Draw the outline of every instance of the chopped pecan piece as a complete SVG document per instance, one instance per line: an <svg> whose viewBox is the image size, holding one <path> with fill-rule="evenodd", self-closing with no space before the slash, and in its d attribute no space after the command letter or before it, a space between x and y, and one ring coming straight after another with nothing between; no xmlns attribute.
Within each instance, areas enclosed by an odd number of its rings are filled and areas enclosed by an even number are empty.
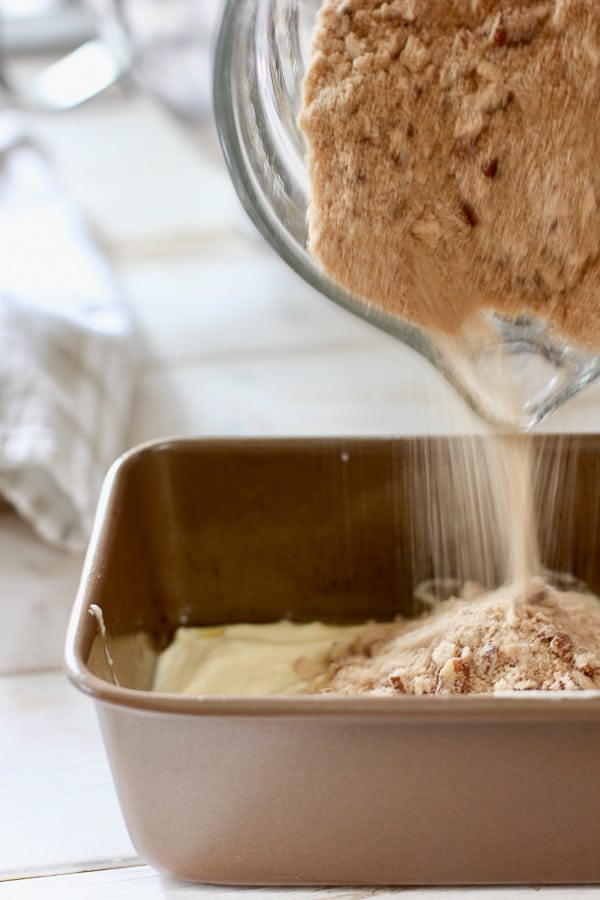
<svg viewBox="0 0 600 900"><path fill-rule="evenodd" d="M466 220L471 227L475 227L479 223L479 219L474 209L471 204L464 200L461 204L461 208Z"/></svg>
<svg viewBox="0 0 600 900"><path fill-rule="evenodd" d="M550 649L560 658L566 661L570 661L573 656L573 642L569 635L564 632L559 632L554 636L550 642Z"/></svg>
<svg viewBox="0 0 600 900"><path fill-rule="evenodd" d="M396 674L392 674L390 677L390 682L392 686L397 693L405 694L407 693L402 677Z"/></svg>

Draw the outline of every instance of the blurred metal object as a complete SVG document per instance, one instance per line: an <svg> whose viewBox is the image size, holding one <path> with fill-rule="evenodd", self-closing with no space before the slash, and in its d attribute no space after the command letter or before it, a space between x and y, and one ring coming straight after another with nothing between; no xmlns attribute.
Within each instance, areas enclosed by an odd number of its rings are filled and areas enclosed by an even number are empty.
<svg viewBox="0 0 600 900"><path fill-rule="evenodd" d="M89 12L79 0L0 0L0 84L8 104L27 109L58 112L73 108L102 92L121 78L131 65L131 59L123 43L114 38L110 45L97 37L97 26ZM48 65L48 59L62 52L67 54ZM30 64L23 66L25 59Z"/></svg>
<svg viewBox="0 0 600 900"><path fill-rule="evenodd" d="M87 7L92 11L101 34L111 47L118 39L131 50L131 73L134 80L157 97L179 116L192 120L203 116L209 111L211 102L211 47L224 5L225 0L126 0L86 0Z"/></svg>
<svg viewBox="0 0 600 900"><path fill-rule="evenodd" d="M57 62L43 69L42 73L30 81L21 81L16 85L3 79L3 88L18 99L20 106L31 109L53 112L62 112L80 105L115 84L128 69L127 65L120 65L113 51L101 40L93 40L87 42Z"/></svg>
<svg viewBox="0 0 600 900"><path fill-rule="evenodd" d="M8 58L36 53L60 53L69 52L96 36L92 19L79 0L0 0L0 48Z"/></svg>
<svg viewBox="0 0 600 900"><path fill-rule="evenodd" d="M70 109L101 93L127 75L182 117L192 119L204 116L209 111L211 88L210 51L212 37L220 17L223 0L129 0L52 0L36 0L44 5L43 11L18 18L15 0L0 0L0 85L9 103L22 107L54 112ZM9 58L18 50L27 50L26 34L38 37L30 42L30 51L55 50L60 44L61 33L70 53L26 79L15 77ZM75 43L67 44L77 32L76 21L81 32L92 38L75 49ZM48 46L43 45L39 23L43 20L54 24L48 31Z"/></svg>

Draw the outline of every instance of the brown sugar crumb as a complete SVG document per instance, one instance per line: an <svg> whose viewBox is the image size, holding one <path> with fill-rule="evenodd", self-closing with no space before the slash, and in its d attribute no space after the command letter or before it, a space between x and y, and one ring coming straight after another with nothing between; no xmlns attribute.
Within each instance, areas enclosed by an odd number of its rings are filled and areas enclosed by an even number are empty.
<svg viewBox="0 0 600 900"><path fill-rule="evenodd" d="M493 38L493 44L496 46L501 47L505 46L508 41L508 33L504 27L500 26L494 31Z"/></svg>
<svg viewBox="0 0 600 900"><path fill-rule="evenodd" d="M332 660L327 673L319 678L313 691L317 693L399 695L430 694L477 694L503 691L600 689L600 601L591 595L561 592L545 587L543 591L538 588L525 593L503 588L492 593L453 598L442 603L436 611L413 621L399 620L396 625L372 630L371 637L362 635L349 649L346 657ZM535 601L543 593L545 600L543 606Z"/></svg>
<svg viewBox="0 0 600 900"><path fill-rule="evenodd" d="M488 178L493 179L496 177L498 170L498 159L494 158L485 165L482 170L484 175Z"/></svg>
<svg viewBox="0 0 600 900"><path fill-rule="evenodd" d="M600 92L600 2L596 0L476 0L323 0L305 80L301 127L306 138L311 195L309 214L309 247L328 275L352 292L401 317L444 332L455 332L485 309L509 316L532 313L546 319L559 333L586 347L600 348L600 128L597 124Z"/></svg>
<svg viewBox="0 0 600 900"><path fill-rule="evenodd" d="M461 202L461 208L468 223L471 227L475 227L479 223L479 219L471 204L465 201Z"/></svg>

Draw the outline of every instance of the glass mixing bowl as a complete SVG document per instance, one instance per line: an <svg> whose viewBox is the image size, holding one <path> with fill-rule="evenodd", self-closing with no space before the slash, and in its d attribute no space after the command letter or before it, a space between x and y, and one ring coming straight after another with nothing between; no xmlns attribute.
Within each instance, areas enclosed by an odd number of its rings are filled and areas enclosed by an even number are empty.
<svg viewBox="0 0 600 900"><path fill-rule="evenodd" d="M600 375L600 355L594 356L552 338L543 322L522 316L512 320L491 315L493 339L475 340L465 334L459 363L452 362L437 337L347 292L325 274L307 250L307 213L309 186L303 138L297 123L301 104L303 79L320 0L227 0L216 49L214 88L215 112L223 150L236 189L248 214L264 237L298 274L330 299L404 342L430 360L479 414L494 423L530 429ZM513 385L516 402L505 403L507 380Z"/></svg>

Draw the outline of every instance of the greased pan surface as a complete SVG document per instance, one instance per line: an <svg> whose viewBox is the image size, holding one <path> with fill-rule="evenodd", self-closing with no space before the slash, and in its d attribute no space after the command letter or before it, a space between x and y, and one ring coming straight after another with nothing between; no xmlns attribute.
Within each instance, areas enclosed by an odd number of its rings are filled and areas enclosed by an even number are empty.
<svg viewBox="0 0 600 900"><path fill-rule="evenodd" d="M123 457L108 476L67 640L67 667L72 681L94 698L124 817L139 853L158 869L183 879L236 884L456 884L600 882L600 695L594 694L501 697L289 698L195 698L153 694L148 689L157 652L182 620L198 625L232 621L268 621L285 616L343 620L411 613L414 582L430 574L422 554L415 572L414 521L427 440L321 439L171 442L145 446ZM561 467L564 494L553 513L562 525L541 535L548 567L571 572L600 593L600 441L599 437L539 438L537 450ZM113 684L89 606L102 607L120 687ZM541 508L547 500L543 483L538 491Z"/></svg>

